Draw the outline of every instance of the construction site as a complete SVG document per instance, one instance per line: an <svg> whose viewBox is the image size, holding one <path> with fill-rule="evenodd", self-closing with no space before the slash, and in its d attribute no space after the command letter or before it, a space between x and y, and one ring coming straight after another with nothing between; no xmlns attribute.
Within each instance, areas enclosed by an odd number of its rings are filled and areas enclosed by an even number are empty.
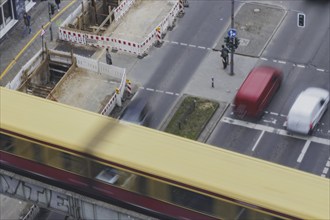
<svg viewBox="0 0 330 220"><path fill-rule="evenodd" d="M105 115L109 115L116 106L121 106L123 97L126 91L132 92L130 83L126 78L126 69L74 54L55 50L50 50L45 46L25 64L16 76L6 87L37 96ZM138 0L109 0L93 1L83 1L77 9L64 21L59 29L59 40L65 41L78 46L99 48L100 52L104 48L109 48L113 50L119 50L130 54L143 55L154 44L160 41L165 33L173 26L177 16L183 6L181 1L175 0L158 1Z"/></svg>

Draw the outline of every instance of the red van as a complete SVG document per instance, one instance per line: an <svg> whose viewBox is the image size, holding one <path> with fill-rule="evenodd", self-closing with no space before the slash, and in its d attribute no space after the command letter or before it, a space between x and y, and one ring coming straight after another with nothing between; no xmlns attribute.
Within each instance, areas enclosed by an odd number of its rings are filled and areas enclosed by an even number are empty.
<svg viewBox="0 0 330 220"><path fill-rule="evenodd" d="M235 97L234 102L234 110L235 114L241 117L247 116L252 117L260 117L262 114L264 109L270 101L272 97L280 86L282 79L282 72L279 70L272 67L262 66L253 69L246 78L242 84Z"/></svg>

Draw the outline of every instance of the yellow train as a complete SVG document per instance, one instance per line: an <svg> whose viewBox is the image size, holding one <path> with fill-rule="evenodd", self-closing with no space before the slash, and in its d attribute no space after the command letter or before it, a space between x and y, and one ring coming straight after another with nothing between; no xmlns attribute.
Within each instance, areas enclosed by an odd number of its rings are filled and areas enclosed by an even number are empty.
<svg viewBox="0 0 330 220"><path fill-rule="evenodd" d="M119 202L143 213L164 219L291 219L330 219L330 195L329 179L218 148L155 130L124 122L80 109L3 88L0 91L1 111L0 168L15 171L66 188L75 189L79 192L110 202Z"/></svg>

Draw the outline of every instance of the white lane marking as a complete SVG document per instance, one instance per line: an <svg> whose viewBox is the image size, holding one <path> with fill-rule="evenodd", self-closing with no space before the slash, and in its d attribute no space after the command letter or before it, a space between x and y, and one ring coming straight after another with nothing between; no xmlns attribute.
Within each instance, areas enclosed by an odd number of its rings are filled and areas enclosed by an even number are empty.
<svg viewBox="0 0 330 220"><path fill-rule="evenodd" d="M180 43L175 41L163 40L164 42L174 44L185 46L194 47L192 48L206 49L212 51L213 51L213 48L207 48L203 46L191 45L190 43L189 45L186 43ZM286 64L289 62L283 60L279 60L273 59L272 61L275 63ZM295 67L306 68L306 66L305 65L297 64L291 64ZM325 72L326 71L325 69L317 68L315 67L316 70L321 72ZM267 61L270 59L263 57L258 58L265 61Z"/></svg>
<svg viewBox="0 0 330 220"><path fill-rule="evenodd" d="M275 115L278 116L279 114L274 112L270 112L271 115Z"/></svg>
<svg viewBox="0 0 330 220"><path fill-rule="evenodd" d="M288 117L286 115L280 114L281 117Z"/></svg>
<svg viewBox="0 0 330 220"><path fill-rule="evenodd" d="M298 163L302 163L301 162L304 156L310 145L311 141L309 140L308 139L305 143L305 144L302 150L300 155L299 156L297 160Z"/></svg>
<svg viewBox="0 0 330 220"><path fill-rule="evenodd" d="M277 120L272 118L273 119L267 120L262 120L266 123L269 123L276 124Z"/></svg>
<svg viewBox="0 0 330 220"><path fill-rule="evenodd" d="M327 162L325 166L321 175L322 177L326 177L327 173L329 172L330 166L330 157L329 157Z"/></svg>
<svg viewBox="0 0 330 220"><path fill-rule="evenodd" d="M148 91L160 93L164 93L170 95L181 96L179 95L181 94L172 92L160 90L149 88L139 87L139 89L144 89Z"/></svg>
<svg viewBox="0 0 330 220"><path fill-rule="evenodd" d="M235 218L234 220L236 220L240 219L240 217L243 213L245 210L245 208L242 208L241 210Z"/></svg>
<svg viewBox="0 0 330 220"><path fill-rule="evenodd" d="M298 139L305 140L309 140L313 142L318 143L325 145L330 146L330 140L328 139L312 136L303 136L291 134L289 134L286 130L274 128L272 127L260 124L257 124L240 120L227 117L223 117L221 120L222 122L231 124L245 127L258 130L263 130L270 133L275 133L280 135L292 137Z"/></svg>
<svg viewBox="0 0 330 220"><path fill-rule="evenodd" d="M262 131L257 140L252 149L252 151L254 151L261 139L265 132L266 131Z"/></svg>
<svg viewBox="0 0 330 220"><path fill-rule="evenodd" d="M326 164L326 167L330 167L330 161L328 160ZM330 159L330 158L329 157L329 159Z"/></svg>

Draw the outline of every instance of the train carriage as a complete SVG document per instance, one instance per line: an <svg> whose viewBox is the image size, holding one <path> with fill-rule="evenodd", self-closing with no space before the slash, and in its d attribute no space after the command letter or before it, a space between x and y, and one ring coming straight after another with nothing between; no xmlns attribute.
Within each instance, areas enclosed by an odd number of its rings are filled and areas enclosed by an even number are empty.
<svg viewBox="0 0 330 220"><path fill-rule="evenodd" d="M128 123L76 108L11 90L1 88L1 119L0 160L1 168L13 170L72 189L76 189L80 192L110 202L120 202L142 212L159 218L192 219L233 219L239 216L243 219L330 219L329 180L318 176L211 146L155 130Z"/></svg>

